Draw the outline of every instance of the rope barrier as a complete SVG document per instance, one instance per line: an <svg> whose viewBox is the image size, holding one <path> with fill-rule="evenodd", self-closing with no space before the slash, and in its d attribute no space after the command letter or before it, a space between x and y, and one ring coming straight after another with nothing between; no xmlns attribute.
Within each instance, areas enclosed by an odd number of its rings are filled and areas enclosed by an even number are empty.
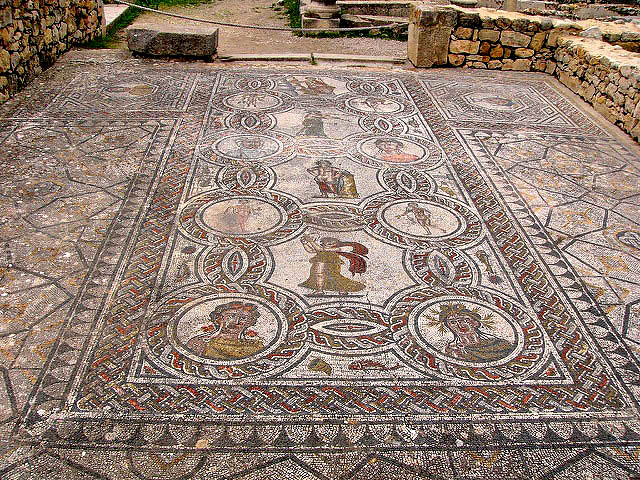
<svg viewBox="0 0 640 480"><path fill-rule="evenodd" d="M216 21L192 17L154 9L130 3L123 0L112 0L118 3L143 10L181 19L221 26L265 30L300 32L339 32L364 31L374 29L383 29L399 27L408 25L408 22L399 22L381 26L361 27L355 27L337 28L333 27L321 28L296 28L286 27L268 26L250 25Z"/></svg>

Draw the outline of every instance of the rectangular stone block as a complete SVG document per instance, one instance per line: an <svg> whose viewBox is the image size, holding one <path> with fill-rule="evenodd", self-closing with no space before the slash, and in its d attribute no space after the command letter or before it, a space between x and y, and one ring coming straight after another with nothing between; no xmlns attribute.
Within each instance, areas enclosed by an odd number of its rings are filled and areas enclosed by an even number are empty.
<svg viewBox="0 0 640 480"><path fill-rule="evenodd" d="M409 31L407 51L409 60L415 67L429 67L447 64L451 34L457 23L458 13L455 9L444 7L434 7L422 4L413 4L410 17Z"/></svg>
<svg viewBox="0 0 640 480"><path fill-rule="evenodd" d="M408 45L407 49L408 57L412 64L417 67L423 67L442 66L447 64L449 45L452 28L440 26L432 26L428 28L420 28L410 22L409 27Z"/></svg>
<svg viewBox="0 0 640 480"><path fill-rule="evenodd" d="M131 27L127 29L127 40L129 49L135 53L156 56L212 57L217 52L218 36L218 28L212 28L208 33L202 33L198 31L189 31L183 26L174 26L162 25L162 31L149 27Z"/></svg>
<svg viewBox="0 0 640 480"><path fill-rule="evenodd" d="M501 33L497 30L487 29L481 29L478 34L478 39L480 40L484 40L492 42L496 42L499 38Z"/></svg>
<svg viewBox="0 0 640 480"><path fill-rule="evenodd" d="M514 47L527 47L531 41L531 37L525 34L508 30L506 30L501 33L500 38L501 43L505 46Z"/></svg>
<svg viewBox="0 0 640 480"><path fill-rule="evenodd" d="M461 53L475 54L478 53L480 43L479 41L463 40L452 40L450 43L449 51L454 54Z"/></svg>

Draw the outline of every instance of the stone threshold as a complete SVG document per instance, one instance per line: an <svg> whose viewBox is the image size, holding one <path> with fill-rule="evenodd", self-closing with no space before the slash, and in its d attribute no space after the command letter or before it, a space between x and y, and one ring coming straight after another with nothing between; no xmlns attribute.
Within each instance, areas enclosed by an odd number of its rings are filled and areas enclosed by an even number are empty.
<svg viewBox="0 0 640 480"><path fill-rule="evenodd" d="M238 54L218 56L216 60L224 62L247 61L299 62L320 63L347 63L351 65L370 65L374 64L399 65L405 64L407 59L402 57L357 55L314 53L304 54L294 53L283 53L279 54Z"/></svg>
<svg viewBox="0 0 640 480"><path fill-rule="evenodd" d="M126 5L116 4L105 4L104 7L104 14L106 27L107 29L121 17L130 7Z"/></svg>

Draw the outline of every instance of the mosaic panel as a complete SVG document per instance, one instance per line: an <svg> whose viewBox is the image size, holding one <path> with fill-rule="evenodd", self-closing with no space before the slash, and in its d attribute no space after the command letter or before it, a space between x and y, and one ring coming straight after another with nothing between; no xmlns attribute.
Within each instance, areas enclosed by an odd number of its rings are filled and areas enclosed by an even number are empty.
<svg viewBox="0 0 640 480"><path fill-rule="evenodd" d="M159 468L168 478L216 471L215 454L258 452L263 460L234 468L235 478L259 478L269 471L279 478L289 471L311 478L332 478L306 454L377 452L344 460L343 473L358 479L402 470L407 478L442 474L442 478L472 478L487 472L517 479L537 456L510 450L521 447L546 449L560 443L573 454L536 473L540 478L611 466L620 477L631 473L638 442L636 345L637 261L637 154L619 143L539 77L506 85L495 98L474 94L471 80L444 81L428 75L185 68L173 73L171 88L161 90L163 71L130 72L113 81L100 76L108 91L83 96L86 79L72 78L53 100L42 101L35 120L15 119L2 122L2 143L12 155L59 159L83 184L68 195L58 195L53 177L33 185L6 182L12 196L44 191L45 202L31 204L19 215L39 236L53 230L73 233L78 259L78 286L65 288L49 278L47 298L56 298L55 333L32 373L33 390L21 396L9 388L25 357L3 367L10 418L21 417L12 434L22 443L69 449L109 447L136 475ZM65 464L80 477L101 471L90 459L67 459L64 449L32 460ZM3 273L15 276L14 261L29 256L10 244ZM404 458L402 454L426 450L442 468L434 473L427 461ZM101 110L133 118L119 122L86 118ZM64 211L83 219L82 230L65 230ZM30 471L30 463L15 463L14 476ZM11 301L28 294L11 290ZM13 316L34 317L14 309ZM54 120L72 112L75 118Z"/></svg>

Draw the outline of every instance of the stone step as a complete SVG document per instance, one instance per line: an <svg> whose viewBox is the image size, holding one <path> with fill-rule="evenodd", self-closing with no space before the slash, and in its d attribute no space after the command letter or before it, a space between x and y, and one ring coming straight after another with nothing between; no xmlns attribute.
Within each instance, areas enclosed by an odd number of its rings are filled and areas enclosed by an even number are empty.
<svg viewBox="0 0 640 480"><path fill-rule="evenodd" d="M404 32L408 31L407 17L380 16L362 15L351 15L347 14L341 16L341 20L344 27L370 27L374 28L378 26L388 25L396 23L405 24L400 26L394 27L393 30L397 32Z"/></svg>
<svg viewBox="0 0 640 480"><path fill-rule="evenodd" d="M294 62L305 61L311 63L324 64L339 63L346 66L396 65L404 64L408 60L404 57L376 56L341 54L319 53L274 53L272 54L237 54L221 56L217 57L219 61L228 62Z"/></svg>
<svg viewBox="0 0 640 480"><path fill-rule="evenodd" d="M165 24L161 25L147 24L137 24L126 29L128 48L134 53L153 56L172 56L206 58L210 59L216 54L218 42L218 28L208 28L204 32L202 26L190 27L186 25L175 25Z"/></svg>
<svg viewBox="0 0 640 480"><path fill-rule="evenodd" d="M341 15L356 15L398 17L402 17L406 19L409 17L412 1L384 1L380 0L374 1L350 0L338 0L336 4L341 8Z"/></svg>
<svg viewBox="0 0 640 480"><path fill-rule="evenodd" d="M238 54L219 56L218 60L225 62L261 61L270 62L274 61L291 62L295 62L302 61L312 63L312 54L308 53L275 53L271 54Z"/></svg>
<svg viewBox="0 0 640 480"><path fill-rule="evenodd" d="M130 7L126 5L116 4L105 4L104 7L105 24L107 29L123 15Z"/></svg>

